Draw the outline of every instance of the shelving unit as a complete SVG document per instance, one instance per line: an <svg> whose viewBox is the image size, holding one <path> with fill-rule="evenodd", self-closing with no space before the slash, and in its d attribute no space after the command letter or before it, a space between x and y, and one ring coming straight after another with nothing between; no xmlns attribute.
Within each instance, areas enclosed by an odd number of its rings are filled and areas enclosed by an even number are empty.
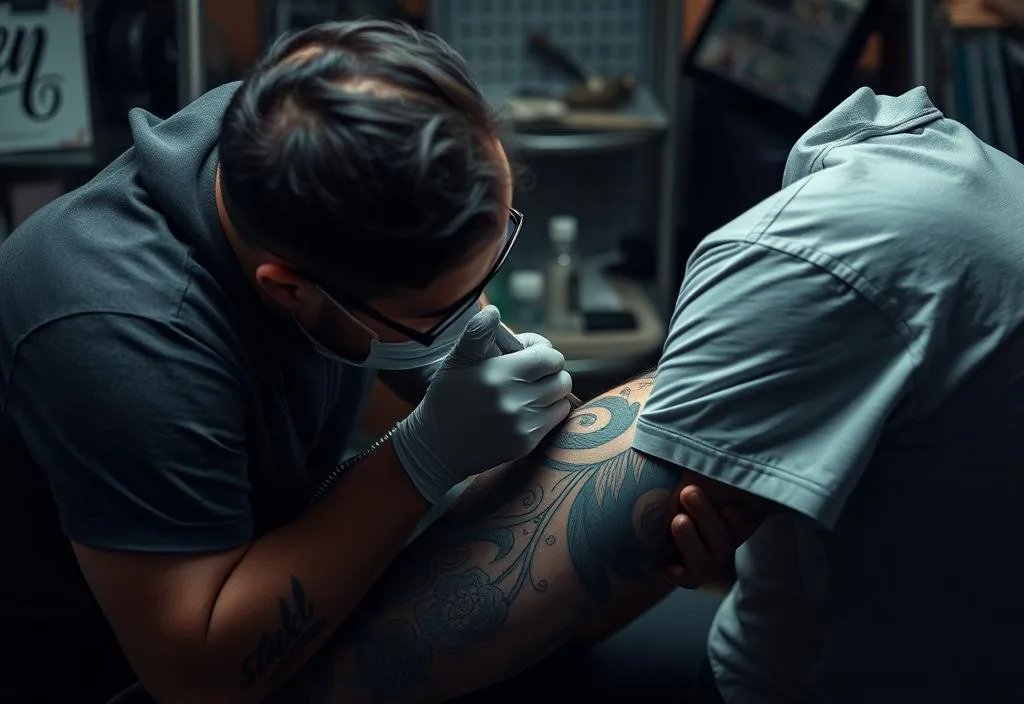
<svg viewBox="0 0 1024 704"><path fill-rule="evenodd" d="M653 91L648 86L639 86L635 95L628 104L616 111L616 115L646 123L638 128L591 131L564 131L554 134L519 131L510 131L506 140L513 150L530 155L565 156L620 151L659 142L663 138L668 127L668 118ZM484 86L485 96L490 104L496 106L505 105L515 94L517 87L513 83L494 86Z"/></svg>
<svg viewBox="0 0 1024 704"><path fill-rule="evenodd" d="M525 163L531 173L532 187L516 189L516 207L525 213L524 231L507 266L536 268L542 266L549 250L544 228L550 216L573 214L580 222L580 251L584 258L602 255L616 248L624 237L646 232L651 239L657 268L651 281L619 281L614 284L624 290L621 298L638 321L636 330L566 336L548 334L568 358L570 368L578 373L628 373L656 358L664 339L666 318L676 296L677 94L683 3L673 0L435 0L429 3L428 28L442 36L467 60L491 105L501 114L508 100L524 88L565 89L567 80L531 55L526 45L530 32L541 30L604 77L630 73L638 79L638 91L616 115L644 117L644 129L602 130L540 134L509 127L504 139L515 159Z"/></svg>
<svg viewBox="0 0 1024 704"><path fill-rule="evenodd" d="M575 374L595 374L617 376L619 380L633 373L639 368L652 365L650 359L652 352L660 350L664 340L665 327L661 313L655 308L650 293L643 285L626 278L613 278L608 282L616 290L624 305L636 318L636 326L634 330L574 333L541 330L558 350L565 355L569 370Z"/></svg>

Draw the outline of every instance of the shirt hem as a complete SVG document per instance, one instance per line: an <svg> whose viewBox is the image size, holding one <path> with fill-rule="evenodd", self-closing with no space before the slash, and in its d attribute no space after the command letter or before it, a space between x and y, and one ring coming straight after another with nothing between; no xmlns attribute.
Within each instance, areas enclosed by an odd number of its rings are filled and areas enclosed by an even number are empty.
<svg viewBox="0 0 1024 704"><path fill-rule="evenodd" d="M830 502L827 490L798 475L781 470L753 459L721 450L699 440L639 418L632 445L636 450L766 499L807 516L829 529L834 527L839 511Z"/></svg>
<svg viewBox="0 0 1024 704"><path fill-rule="evenodd" d="M104 520L74 519L61 521L66 535L75 542L94 549L155 553L196 553L229 550L252 541L253 528L251 519L242 519L229 523L164 525L158 530L127 524L112 523Z"/></svg>

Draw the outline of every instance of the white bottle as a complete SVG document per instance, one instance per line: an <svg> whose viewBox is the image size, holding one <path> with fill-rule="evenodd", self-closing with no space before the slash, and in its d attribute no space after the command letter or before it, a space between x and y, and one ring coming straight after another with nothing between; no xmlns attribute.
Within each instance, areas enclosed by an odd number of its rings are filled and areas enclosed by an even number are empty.
<svg viewBox="0 0 1024 704"><path fill-rule="evenodd" d="M528 269L512 270L508 278L508 291L511 307L509 313L512 325L523 326L530 330L537 330L544 321L544 293L545 283L543 271Z"/></svg>
<svg viewBox="0 0 1024 704"><path fill-rule="evenodd" d="M567 332L580 330L580 323L578 293L578 274L575 248L578 232L578 222L574 216L555 216L548 221L548 236L553 248L552 257L547 268L546 287L546 327L552 330Z"/></svg>

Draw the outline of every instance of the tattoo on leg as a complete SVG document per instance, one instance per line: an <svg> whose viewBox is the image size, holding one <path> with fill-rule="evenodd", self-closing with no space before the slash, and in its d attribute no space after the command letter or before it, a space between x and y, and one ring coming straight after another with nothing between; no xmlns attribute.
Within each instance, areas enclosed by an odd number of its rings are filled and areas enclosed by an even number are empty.
<svg viewBox="0 0 1024 704"><path fill-rule="evenodd" d="M418 557L399 566L386 580L391 586L375 595L374 604L386 608L386 619L373 604L363 612L359 632L353 632L356 651L350 681L377 698L400 700L429 681L431 668L439 656L458 654L493 639L506 624L516 603L525 594L543 598L550 584L538 571L538 556L558 546L567 552L583 592L577 603L551 604L564 621L580 622L565 613L605 605L612 592L613 578L630 579L644 576L668 553L667 526L680 473L653 463L629 447L628 437L642 404L629 398L634 389L651 386L653 376L636 380L613 396L601 397L575 412L532 460L548 470L542 482L515 465L492 477L470 501L459 506L446 522L445 529L426 534L417 547ZM536 642L527 653L513 659L518 670L554 650L572 635L571 628L555 623L548 633L537 633L545 642L538 657ZM488 561L480 561L480 545L489 546Z"/></svg>

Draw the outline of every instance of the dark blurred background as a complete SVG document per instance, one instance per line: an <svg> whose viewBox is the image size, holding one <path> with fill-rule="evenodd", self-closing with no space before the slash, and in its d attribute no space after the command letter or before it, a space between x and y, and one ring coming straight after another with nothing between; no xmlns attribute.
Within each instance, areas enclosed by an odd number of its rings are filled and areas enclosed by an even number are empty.
<svg viewBox="0 0 1024 704"><path fill-rule="evenodd" d="M487 293L517 327L543 329L570 358L581 396L603 389L656 360L688 254L702 237L779 188L788 149L812 121L862 85L893 94L924 84L939 107L970 126L984 139L1017 157L1024 101L1024 47L1015 28L1023 15L1022 0L463 0L313 1L201 0L0 0L0 241L39 205L86 181L130 144L125 115L135 106L164 117L208 88L237 79L278 34L324 20L371 15L397 17L439 33L467 58L493 105L508 121L507 143L526 172L517 187L516 206L526 214L526 226L509 265ZM545 286L570 261L575 299L572 320L554 320Z"/></svg>

